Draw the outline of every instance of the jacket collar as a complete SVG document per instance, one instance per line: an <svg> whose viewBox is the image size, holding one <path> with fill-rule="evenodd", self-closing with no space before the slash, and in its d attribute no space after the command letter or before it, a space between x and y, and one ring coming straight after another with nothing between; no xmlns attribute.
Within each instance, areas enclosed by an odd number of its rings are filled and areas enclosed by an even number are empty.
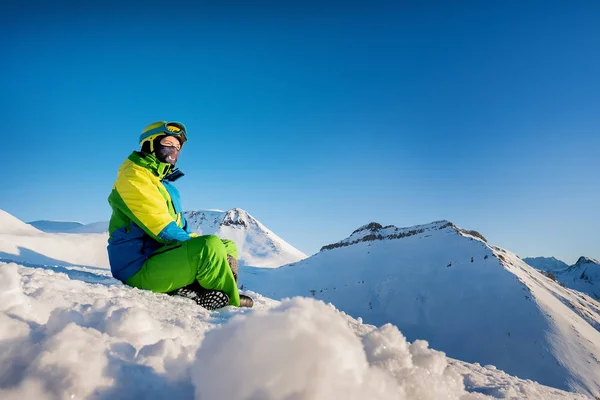
<svg viewBox="0 0 600 400"><path fill-rule="evenodd" d="M128 158L132 162L149 170L161 180L175 181L176 180L183 176L183 173L177 169L173 169L172 164L164 163L158 160L155 155L143 152L134 151Z"/></svg>

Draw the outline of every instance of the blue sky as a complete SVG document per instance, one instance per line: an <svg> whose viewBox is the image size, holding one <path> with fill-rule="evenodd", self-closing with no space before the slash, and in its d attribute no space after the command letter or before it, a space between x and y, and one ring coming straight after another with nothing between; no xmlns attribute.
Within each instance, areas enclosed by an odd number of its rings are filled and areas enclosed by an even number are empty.
<svg viewBox="0 0 600 400"><path fill-rule="evenodd" d="M600 52L599 2L544 1L330 2L325 7L317 2L227 3L228 7L146 4L103 2L101 6L56 1L54 7L27 1L16 7L5 6L0 45L4 59L0 81L0 114L3 124L1 208L23 220L52 219L91 222L110 218L107 199L119 165L135 147L142 127L162 118L186 123L190 137L178 164L187 176L177 183L186 209L242 207L290 243L309 254L348 235L359 226L372 221L404 227L446 218L462 227L481 231L490 241L523 256L552 255L572 263L582 254L600 259Z"/></svg>

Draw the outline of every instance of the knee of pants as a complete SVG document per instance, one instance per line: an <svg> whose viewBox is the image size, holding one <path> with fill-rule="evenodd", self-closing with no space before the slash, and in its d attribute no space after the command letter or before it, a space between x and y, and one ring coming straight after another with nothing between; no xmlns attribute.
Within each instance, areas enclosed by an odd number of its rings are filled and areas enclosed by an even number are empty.
<svg viewBox="0 0 600 400"><path fill-rule="evenodd" d="M237 259L239 257L237 247L235 242L231 240L225 239L221 239L225 247L227 254Z"/></svg>
<svg viewBox="0 0 600 400"><path fill-rule="evenodd" d="M205 236L200 236L189 240L194 241L206 248L207 252L217 255L221 255L226 257L226 251L225 246L219 237L215 235L203 235Z"/></svg>

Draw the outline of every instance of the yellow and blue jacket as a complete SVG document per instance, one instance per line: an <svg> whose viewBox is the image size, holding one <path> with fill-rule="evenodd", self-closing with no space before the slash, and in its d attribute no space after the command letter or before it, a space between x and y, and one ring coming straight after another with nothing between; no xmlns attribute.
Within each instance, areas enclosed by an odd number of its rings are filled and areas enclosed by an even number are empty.
<svg viewBox="0 0 600 400"><path fill-rule="evenodd" d="M108 252L112 275L124 283L139 271L148 257L156 250L166 245L187 240L197 235L191 232L183 215L178 191L171 182L184 174L172 173L170 164L162 163L154 155L134 151L119 168L118 175L108 200L112 210L109 228Z"/></svg>

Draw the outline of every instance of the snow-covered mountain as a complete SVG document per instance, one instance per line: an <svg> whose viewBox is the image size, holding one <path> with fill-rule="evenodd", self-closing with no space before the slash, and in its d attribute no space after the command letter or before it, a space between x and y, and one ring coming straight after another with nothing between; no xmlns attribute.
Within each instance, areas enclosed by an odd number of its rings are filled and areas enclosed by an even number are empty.
<svg viewBox="0 0 600 400"><path fill-rule="evenodd" d="M40 220L36 221L28 222L28 224L46 233L103 233L108 232L108 221L104 221L87 224L71 221L62 221Z"/></svg>
<svg viewBox="0 0 600 400"><path fill-rule="evenodd" d="M563 272L556 274L556 278L567 287L583 292L588 294L597 300L600 300L600 261L586 257L580 257L576 263Z"/></svg>
<svg viewBox="0 0 600 400"><path fill-rule="evenodd" d="M79 227L72 229L67 233L108 233L109 221L99 221L93 223L85 224Z"/></svg>
<svg viewBox="0 0 600 400"><path fill-rule="evenodd" d="M550 273L546 275L556 280L565 286L588 294L597 300L600 300L600 262L592 258L582 256L574 265L569 266L565 263L554 258L545 258L541 257L535 258L525 258L524 261L538 269Z"/></svg>
<svg viewBox="0 0 600 400"><path fill-rule="evenodd" d="M278 267L282 265L299 261L307 257L306 255L289 244L271 231L247 212L238 208L227 211L214 210L198 211L188 211L184 213L187 221L195 232L201 235L212 234L235 241L238 248L240 265L270 268Z"/></svg>
<svg viewBox="0 0 600 400"><path fill-rule="evenodd" d="M344 240L324 247L319 253L297 263L274 270L246 270L246 284L250 289L276 299L298 295L309 296L333 303L336 307L371 324L379 325L389 322L399 327L409 340L423 338L452 357L468 361L494 365L508 373L556 387L600 397L600 304L587 295L561 286L504 249L489 244L476 231L464 231L446 220L404 229L372 223L359 228Z"/></svg>
<svg viewBox="0 0 600 400"><path fill-rule="evenodd" d="M527 257L522 260L529 265L535 268L543 271L552 272L552 273L566 270L570 266L564 262L553 257Z"/></svg>

